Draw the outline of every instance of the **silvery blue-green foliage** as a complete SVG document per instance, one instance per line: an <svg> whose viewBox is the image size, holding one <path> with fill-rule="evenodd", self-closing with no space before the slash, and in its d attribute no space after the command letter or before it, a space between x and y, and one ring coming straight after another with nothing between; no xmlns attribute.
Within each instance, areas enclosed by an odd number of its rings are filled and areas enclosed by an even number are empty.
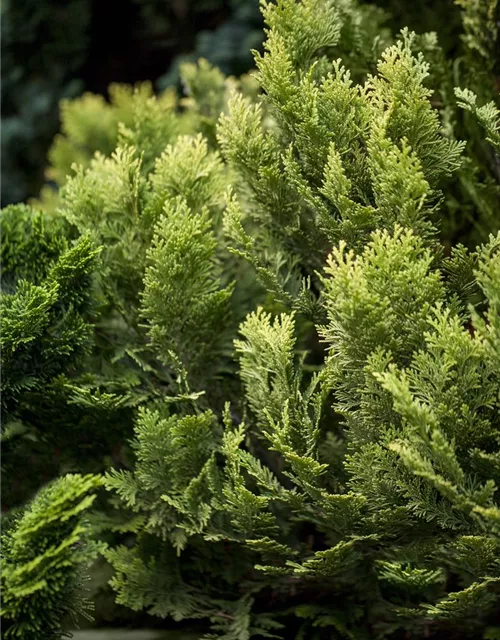
<svg viewBox="0 0 500 640"><path fill-rule="evenodd" d="M1 612L4 638L27 640L49 640L64 636L80 615L88 616L93 607L86 597L85 588L85 572L94 559L103 549L103 544L92 540L90 527L85 515L93 504L100 479L96 476L66 475L41 490L33 501L19 513L4 517L2 529L2 601Z"/></svg>
<svg viewBox="0 0 500 640"><path fill-rule="evenodd" d="M179 79L183 80L182 66L186 63L192 63L200 57L208 60L226 75L240 75L247 72L253 63L251 49L261 47L263 38L262 27L262 16L260 12L258 3L253 0L228 0L224 2L217 0L209 0L209 2L191 5L193 12L198 8L202 11L212 5L215 10L220 9L223 4L225 11L225 19L213 29L208 27L208 21L202 19L199 23L201 28L196 34L193 49L177 56L167 73L158 79L157 84L160 89L176 83ZM156 6L160 11L165 10L165 3L161 0L157 0ZM185 22L195 23L191 18L185 15Z"/></svg>

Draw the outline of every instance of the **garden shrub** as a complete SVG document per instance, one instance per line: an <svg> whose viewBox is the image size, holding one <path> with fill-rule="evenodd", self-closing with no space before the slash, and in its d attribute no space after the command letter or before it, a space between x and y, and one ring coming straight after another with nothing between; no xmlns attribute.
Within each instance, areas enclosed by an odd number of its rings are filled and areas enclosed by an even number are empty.
<svg viewBox="0 0 500 640"><path fill-rule="evenodd" d="M484 62L494 49L496 3L462 2L464 37L457 59L468 63L462 75L434 34L390 33L386 14L378 7L349 0L282 0L261 3L266 29L264 53L254 53L260 95L248 81L229 81L205 63L184 68L192 97L180 105L171 92L155 99L147 88L113 88L111 106L89 96L65 106L65 128L50 158L62 189L51 203L41 198L42 214L18 206L1 212L11 241L7 243L6 326L7 401L12 417L9 438L17 437L21 456L28 432L46 440L46 452L59 441L53 420L27 419L34 406L59 406L46 389L65 389L67 406L77 406L74 433L100 425L89 445L100 451L91 470L75 458L71 470L103 472L107 496L100 507L115 536L104 555L115 571L111 583L118 603L160 619L190 620L210 638L474 638L496 638L500 603L500 422L500 239L498 222L500 145L494 69ZM60 354L46 336L67 336L68 349ZM40 365L40 374L27 376L23 357ZM82 256L81 274L76 260L69 271L67 252ZM129 450L119 441L131 437Z"/></svg>

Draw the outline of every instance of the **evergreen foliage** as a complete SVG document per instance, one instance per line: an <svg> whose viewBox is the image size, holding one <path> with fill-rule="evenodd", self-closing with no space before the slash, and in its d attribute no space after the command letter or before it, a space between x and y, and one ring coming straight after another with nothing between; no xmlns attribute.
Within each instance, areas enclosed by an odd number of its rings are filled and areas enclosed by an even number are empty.
<svg viewBox="0 0 500 640"><path fill-rule="evenodd" d="M330 73L326 56L353 56L350 25L331 6L285 2L263 5L269 29L265 55L256 57L265 102L254 106L236 93L220 123L218 137L224 157L240 176L229 199L224 224L236 254L253 265L256 276L275 302L291 310L275 320L263 309L247 317L235 346L248 413L245 426L226 408L222 445L213 436L206 439L222 452L216 481L200 483L197 503L212 514L185 550L184 532L190 529L180 520L185 587L175 586L176 598L183 592L187 610L179 605L176 614L214 618L206 593L222 606L224 588L212 573L208 591L197 582L206 569L191 578L190 565L199 554L199 533L215 554L220 540L239 546L232 572L245 560L254 572L248 587L261 605L237 637L250 637L252 627L266 611L266 591L271 589L277 604L314 597L314 607L296 606L295 615L306 619L300 631L307 638L323 625L350 637L387 636L403 628L413 636L443 632L475 634L493 620L498 601L496 550L479 570L462 571L457 548L498 549L498 506L494 478L478 460L499 456L495 407L498 395L494 362L483 350L493 322L483 282L484 259L470 257L460 247L445 261L438 243L438 212L446 177L459 170L464 144L443 136L439 116L429 103L428 64L414 52L416 38L407 32L383 53L376 72L359 88L338 60ZM318 329L329 349L324 370L312 375L294 334L306 332L310 319L324 321ZM131 600L130 584L136 585L128 550L108 556L119 569L114 584L120 598ZM157 575L182 571L182 563L152 555L147 585L157 584ZM456 288L465 266L483 296L471 323L468 305L474 297L473 286ZM145 566L150 528L139 535L136 552ZM121 495L129 481L111 475L107 485ZM319 264L332 245L336 245L323 276L318 277ZM150 594L142 605L160 616L157 597ZM322 9L322 29L308 28ZM495 130L495 110L482 118ZM493 256L498 240L492 236L486 252ZM306 524L313 529L305 540L299 532ZM232 607L226 602L224 612L232 619ZM232 637L229 621L223 637Z"/></svg>
<svg viewBox="0 0 500 640"><path fill-rule="evenodd" d="M264 52L255 54L260 95L248 80L228 80L204 62L183 68L190 98L180 103L170 91L156 99L147 87L112 89L110 106L91 95L65 106L65 128L52 153L53 171L63 186L53 201L41 198L42 214L21 206L3 210L10 242L5 243L4 364L9 412L26 413L33 389L48 390L74 360L74 379L63 384L82 419L98 415L102 427L125 439L134 425L130 449L115 455L103 481L109 493L104 518L118 540L104 554L115 570L111 583L118 603L161 619L198 621L208 637L232 640L267 637L319 640L326 638L495 638L500 604L500 423L500 240L498 220L498 107L491 67L481 70L485 56L495 48L494 1L486 14L477 2L462 2L463 50L471 83L454 89L453 67L433 33L416 35L407 29L393 37L379 8L349 0L280 0L260 3L267 27ZM474 229L454 214L461 203L474 219ZM55 325L67 350L46 339ZM25 373L32 360L42 365L39 373ZM84 487L86 480L68 476L66 481ZM111 459L100 452L101 469ZM475 67L486 82L473 80Z"/></svg>
<svg viewBox="0 0 500 640"><path fill-rule="evenodd" d="M97 476L66 475L40 491L32 503L27 506L23 512L8 516L7 523L3 523L2 540L2 615L5 638L19 638L25 640L48 640L63 635L80 614L88 616L93 604L85 598L84 574L93 559L103 550L103 545L91 539L90 528L85 516L95 498L95 491L101 482Z"/></svg>
<svg viewBox="0 0 500 640"><path fill-rule="evenodd" d="M69 240L63 220L45 216L25 205L11 205L1 211L2 239L2 298L1 313L2 331L0 341L2 353L2 450L3 504L11 507L25 499L45 481L54 476L54 438L61 440L61 409L68 403L71 378L92 348L94 309L96 305L93 284L93 276L99 252L93 246L87 233L74 241ZM31 458L34 465L33 472L20 481L19 470L25 469L26 457ZM70 447L75 446L74 437L69 436ZM71 455L76 458L79 454L73 450Z"/></svg>

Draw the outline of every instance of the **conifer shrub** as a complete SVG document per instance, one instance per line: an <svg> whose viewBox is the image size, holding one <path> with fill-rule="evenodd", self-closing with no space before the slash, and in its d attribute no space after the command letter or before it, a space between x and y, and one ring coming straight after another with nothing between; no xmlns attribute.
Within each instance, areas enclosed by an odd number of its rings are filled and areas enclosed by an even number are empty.
<svg viewBox="0 0 500 640"><path fill-rule="evenodd" d="M462 75L440 47L436 34L391 33L381 8L350 1L280 0L260 4L266 25L265 52L254 54L259 95L248 81L228 80L204 63L186 68L191 97L179 104L171 93L155 99L147 88L115 88L111 106L89 96L65 106L65 129L53 148L52 163L62 190L51 200L40 198L41 214L20 206L2 211L9 236L5 293L8 434L24 452L28 433L44 438L47 452L60 441L54 420L28 419L30 406L61 406L46 390L64 388L66 406L77 406L76 435L98 423L94 464L107 490L99 518L115 533L105 556L115 572L111 582L117 603L160 620L190 621L209 638L244 640L251 638L497 638L500 603L500 422L500 237L495 213L499 204L499 120L493 68L485 66L488 51L494 51L495 7L463 2L463 42L457 58L470 66ZM54 334L68 344L66 351L47 338ZM63 516L54 523L53 536L65 528ZM87 464L75 455L72 470ZM120 438L131 442L110 453Z"/></svg>
<svg viewBox="0 0 500 640"><path fill-rule="evenodd" d="M124 465L126 440L132 435L132 424L137 406L162 399L179 371L167 367L173 352L160 358L151 352L139 307L146 254L152 246L152 226L168 199L179 204L177 229L194 210L198 213L193 230L197 233L200 220L208 233L210 214L221 216L226 181L220 155L214 151L216 121L231 86L252 93L251 79L228 79L204 61L183 66L187 96L179 103L170 90L157 100L149 85L112 87L116 100L108 105L92 94L63 105L64 129L53 145L51 178L57 178L63 189L57 194L47 187L33 207L15 204L2 210L2 443L3 507L8 510L30 499L40 485L67 471L100 472L106 467ZM215 246L211 246L194 275L199 283L187 303L178 295L178 308L165 320L174 324L204 290L206 274L216 286L219 268L212 263ZM211 299L221 312L213 318L214 323L227 317L229 287L218 303L208 290L205 304ZM197 341L208 358L210 331L204 330ZM131 199L126 208L129 217L120 220L120 211L129 197L122 192L129 184ZM179 345L186 330L179 328L169 339ZM144 195L149 201L139 230L136 226L138 215L143 213ZM193 311L189 337L200 330ZM199 304L199 321L206 321L207 305ZM173 268L184 252L182 244L173 255ZM187 383L179 386L189 396ZM187 348L186 358L197 350ZM208 138L196 134L199 128Z"/></svg>

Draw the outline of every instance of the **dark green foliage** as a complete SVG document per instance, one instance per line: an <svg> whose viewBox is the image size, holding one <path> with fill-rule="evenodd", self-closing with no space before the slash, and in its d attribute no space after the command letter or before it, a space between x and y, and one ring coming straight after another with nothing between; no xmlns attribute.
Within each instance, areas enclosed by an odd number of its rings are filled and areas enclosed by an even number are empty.
<svg viewBox="0 0 500 640"><path fill-rule="evenodd" d="M5 638L28 640L49 640L59 637L72 626L79 615L87 615L93 606L85 597L84 575L89 565L103 549L103 545L92 540L86 514L95 499L95 491L100 483L99 477L91 476L67 475L41 490L32 503L27 506L23 512L10 515L2 527L2 629Z"/></svg>
<svg viewBox="0 0 500 640"><path fill-rule="evenodd" d="M11 205L1 212L2 236L2 332L1 336L2 366L3 498L3 504L11 505L27 494L40 484L40 478L36 478L36 468L47 463L46 459L37 460L22 489L16 481L16 470L30 450L40 453L40 445L50 461L54 456L52 439L62 425L52 423L56 414L59 420L69 397L67 386L92 348L95 299L93 276L99 254L86 235L73 242L68 240L63 220L50 218L24 205ZM39 469L43 479L47 479L47 469Z"/></svg>
<svg viewBox="0 0 500 640"><path fill-rule="evenodd" d="M2 211L2 262L3 266L2 319L2 333L1 340L3 364L2 389L2 403L5 412L14 412L21 394L43 389L48 382L67 370L88 350L92 330L87 318L92 299L91 280L98 251L93 249L88 237L83 237L71 247L67 242L60 221L48 221L47 227L42 215L23 205L9 207Z"/></svg>

